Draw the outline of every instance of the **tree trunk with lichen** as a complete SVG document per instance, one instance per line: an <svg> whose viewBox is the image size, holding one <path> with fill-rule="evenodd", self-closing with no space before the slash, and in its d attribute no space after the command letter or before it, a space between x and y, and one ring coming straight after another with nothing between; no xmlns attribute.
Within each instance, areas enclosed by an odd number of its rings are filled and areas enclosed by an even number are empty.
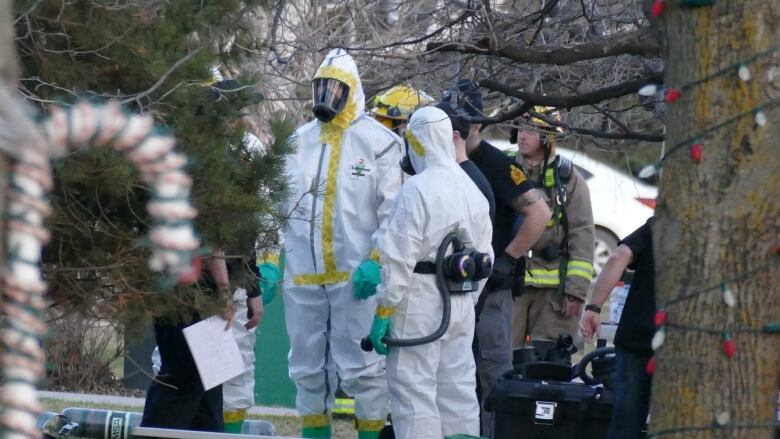
<svg viewBox="0 0 780 439"><path fill-rule="evenodd" d="M780 3L773 0L721 0L711 7L684 8L671 1L658 21L666 40L666 87L678 87L727 68L725 73L690 87L683 87L681 99L668 105L666 116L668 154L664 164L654 237L657 279L657 303L667 311L666 341L656 352L650 432L664 432L657 437L714 438L773 438L780 372L780 334L737 332L738 328L760 329L764 324L780 321L780 256L776 255L780 235L780 50L747 64L752 77L747 82L740 79L737 67L742 61L780 45ZM733 309L725 304L720 284L753 269L755 273L727 283L737 299ZM724 354L722 330L731 330L737 353L730 359ZM753 109L761 107L769 120L765 127L758 126ZM668 301L714 286L706 293L663 307ZM701 159L697 164L690 144L701 143ZM677 325L709 329L713 332L673 327ZM703 132L735 117L722 127Z"/></svg>

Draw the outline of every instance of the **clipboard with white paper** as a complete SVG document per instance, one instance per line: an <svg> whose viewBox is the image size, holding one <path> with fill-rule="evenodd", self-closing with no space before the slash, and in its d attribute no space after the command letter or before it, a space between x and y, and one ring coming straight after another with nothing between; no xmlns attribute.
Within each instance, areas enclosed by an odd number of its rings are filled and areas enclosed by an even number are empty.
<svg viewBox="0 0 780 439"><path fill-rule="evenodd" d="M183 333L192 355L205 391L211 389L244 372L246 368L237 344L230 330L225 330L227 321L216 315L182 329Z"/></svg>

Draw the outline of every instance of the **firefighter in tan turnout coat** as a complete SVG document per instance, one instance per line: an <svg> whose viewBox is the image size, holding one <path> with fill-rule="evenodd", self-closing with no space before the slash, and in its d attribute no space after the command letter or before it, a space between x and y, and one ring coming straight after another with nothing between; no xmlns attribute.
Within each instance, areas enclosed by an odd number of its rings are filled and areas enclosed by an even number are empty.
<svg viewBox="0 0 780 439"><path fill-rule="evenodd" d="M536 340L555 340L560 333L575 335L579 319L593 274L594 238L594 224L590 196L586 181L569 160L555 154L555 142L558 129L540 118L527 115L524 125L513 131L512 140L518 144L517 162L531 181L535 183L553 214L544 233L532 248L526 263L525 290L514 300L513 333L513 347L522 346L527 335ZM551 108L537 107L532 111L550 120L560 119L560 115Z"/></svg>

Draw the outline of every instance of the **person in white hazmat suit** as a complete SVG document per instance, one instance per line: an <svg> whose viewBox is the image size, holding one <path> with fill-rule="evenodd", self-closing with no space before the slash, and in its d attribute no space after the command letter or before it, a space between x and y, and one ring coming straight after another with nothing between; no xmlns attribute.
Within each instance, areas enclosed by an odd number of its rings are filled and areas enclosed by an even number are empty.
<svg viewBox="0 0 780 439"><path fill-rule="evenodd" d="M377 352L387 353L387 370L390 389L393 429L397 438L425 438L438 439L451 434L479 435L479 405L477 399L475 365L471 351L475 321L474 307L485 281L481 281L477 292L451 295L451 320L447 330L441 338L430 343L411 347L388 347L380 340L386 334L396 338L416 338L432 334L440 324L443 304L434 275L414 273L417 262L435 262L438 247L448 233L456 232L466 246L493 256L491 244L492 229L488 201L469 177L456 162L453 140L453 130L448 115L438 108L426 107L413 112L405 135L408 145L408 154L416 174L405 182L398 194L391 210L386 231L378 241L383 280L377 289L378 305L369 338Z"/></svg>
<svg viewBox="0 0 780 439"><path fill-rule="evenodd" d="M372 296L379 281L380 266L374 243L402 180L399 164L404 152L400 138L364 112L364 95L355 62L342 48L328 53L312 80L314 103L313 111L317 119L302 126L294 134L294 145L297 149L286 164L290 182L289 202L284 213L288 219L282 232L285 263L283 280L286 327L290 338L289 371L297 390L296 405L302 419L302 437L328 438L331 434L331 419L339 374L343 391L355 399L355 413L359 439L374 439L385 425L389 398L383 358L375 353L361 351L360 340L369 330L376 301ZM260 267L261 277L268 279L282 277L272 254ZM276 286L268 284L263 289L264 296Z"/></svg>

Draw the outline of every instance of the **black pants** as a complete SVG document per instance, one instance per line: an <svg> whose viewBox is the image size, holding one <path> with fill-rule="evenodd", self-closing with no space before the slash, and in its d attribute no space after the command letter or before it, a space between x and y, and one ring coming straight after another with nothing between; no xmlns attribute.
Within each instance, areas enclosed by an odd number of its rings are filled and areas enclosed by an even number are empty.
<svg viewBox="0 0 780 439"><path fill-rule="evenodd" d="M154 322L155 335L161 358L161 369L147 392L141 426L163 428L218 432L224 432L222 385L218 386L207 391L204 390L193 359L182 332L184 325L172 325L161 322Z"/></svg>

